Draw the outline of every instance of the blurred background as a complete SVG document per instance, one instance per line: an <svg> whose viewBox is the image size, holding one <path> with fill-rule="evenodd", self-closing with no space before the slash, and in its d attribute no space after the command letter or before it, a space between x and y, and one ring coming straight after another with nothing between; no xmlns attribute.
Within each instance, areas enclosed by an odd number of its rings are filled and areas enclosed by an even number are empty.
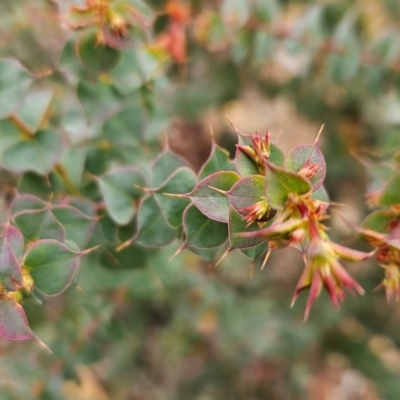
<svg viewBox="0 0 400 400"><path fill-rule="evenodd" d="M100 40L91 8L110 3L104 0L80 1L2 1L0 5L0 57L16 59L37 78L32 93L51 99L39 123L59 127L74 157L84 148L84 170L99 175L113 165L137 165L145 170L154 160L167 136L171 148L184 157L197 172L211 151L210 126L218 143L233 154L236 140L226 116L244 133L264 132L267 127L286 151L300 143L313 143L322 123L326 125L320 143L327 162L326 186L332 201L344 204L335 208L349 219L359 223L367 212L364 195L371 180L356 155L387 151L399 146L400 102L400 8L397 0L273 0L111 1L116 12L129 10L129 25L113 25L103 31L106 45L119 52L112 64L98 68L85 47L90 40ZM365 297L349 297L338 311L324 292L315 304L308 323L301 322L307 294L302 294L294 307L290 308L291 297L302 268L301 256L294 250L276 250L262 272L257 267L251 280L248 259L232 253L215 269L187 250L170 260L180 243L156 250L135 245L119 253L114 252L121 236L128 235L132 226L121 232L106 215L95 230L93 243L104 242L110 250L83 259L76 286L40 305L30 298L23 303L33 330L54 352L49 356L34 343L0 341L0 399L154 400L400 400L400 305L387 304L384 291L372 291L382 280L382 272L374 260L347 267L366 290ZM51 185L30 172L19 178L1 169L2 210L9 200L11 188L45 197L59 185L51 176ZM333 210L330 234L335 241L366 250ZM94 188L79 181L89 197ZM0 135L7 135L7 125L1 120Z"/></svg>

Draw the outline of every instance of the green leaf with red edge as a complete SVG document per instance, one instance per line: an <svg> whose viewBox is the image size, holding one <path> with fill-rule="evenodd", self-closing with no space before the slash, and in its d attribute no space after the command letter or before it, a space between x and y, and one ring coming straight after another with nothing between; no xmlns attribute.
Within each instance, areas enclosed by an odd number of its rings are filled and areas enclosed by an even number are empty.
<svg viewBox="0 0 400 400"><path fill-rule="evenodd" d="M77 270L82 252L76 251L64 244L58 241L50 239L41 240L33 244L28 250L23 261L24 267L28 269L34 281L35 288L45 294L50 296L58 294L65 290L69 285L73 278ZM77 245L73 246L78 250Z"/></svg>
<svg viewBox="0 0 400 400"><path fill-rule="evenodd" d="M139 244L144 246L157 247L165 246L173 241L177 235L177 230L170 226L163 213L160 209L154 197L150 195L144 199L139 208L137 219L137 232L134 237L134 241Z"/></svg>
<svg viewBox="0 0 400 400"><path fill-rule="evenodd" d="M136 200L143 195L143 191L137 188L135 185L142 186L144 185L144 180L141 174L133 167L121 167L110 171L96 179L99 185L105 204L107 211L112 219L119 225L127 225L132 219L136 212Z"/></svg>
<svg viewBox="0 0 400 400"><path fill-rule="evenodd" d="M189 167L180 167L170 177L165 184L153 192L157 203L167 219L168 223L173 227L178 227L182 225L182 218L184 210L190 202L188 198L177 196L171 196L168 194L182 194L190 192L196 184L196 175Z"/></svg>
<svg viewBox="0 0 400 400"><path fill-rule="evenodd" d="M65 242L66 237L64 228L57 219L52 212L48 204L43 210L30 210L18 212L13 216L12 220L28 241L35 241L39 239L54 239L61 242Z"/></svg>
<svg viewBox="0 0 400 400"><path fill-rule="evenodd" d="M83 80L78 83L77 90L78 97L81 102L85 112L89 125L92 126L108 120L114 115L121 111L124 107L124 103L123 98L121 98L111 85L101 81L91 82L87 80Z"/></svg>
<svg viewBox="0 0 400 400"><path fill-rule="evenodd" d="M24 240L20 231L16 228L8 224L1 224L0 227L1 232L0 239L0 281L6 290L15 291L22 286L23 282L22 272L20 262L20 258L22 257L24 246Z"/></svg>
<svg viewBox="0 0 400 400"><path fill-rule="evenodd" d="M186 238L185 237L184 247L213 248L220 246L228 239L228 233L227 224L222 223L208 218L196 207L190 204L184 212L183 221L184 230Z"/></svg>
<svg viewBox="0 0 400 400"><path fill-rule="evenodd" d="M259 168L253 160L237 147L236 151L235 160L235 165L238 172L242 177L250 175L256 175L260 173ZM284 160L284 155L282 150L278 146L271 142L270 147L270 154L268 159L270 163L279 166L283 166ZM238 144L252 147L252 143L250 135L246 135L236 131L238 134Z"/></svg>
<svg viewBox="0 0 400 400"><path fill-rule="evenodd" d="M290 150L286 157L284 164L285 169L291 171L295 172L299 172L302 168L313 165L317 165L318 169L316 173L313 177L309 178L313 191L314 191L320 188L325 178L326 172L326 166L323 154L317 145L318 144L312 144L310 145L300 145Z"/></svg>
<svg viewBox="0 0 400 400"><path fill-rule="evenodd" d="M36 132L45 117L47 111L49 107L54 94L54 90L49 89L45 89L40 86L36 88L34 84L30 89L25 99L24 103L20 109L17 114L21 120L32 132Z"/></svg>
<svg viewBox="0 0 400 400"><path fill-rule="evenodd" d="M0 296L0 336L10 340L20 340L37 339L36 335L32 331L29 326L26 315L21 305L14 300L4 295Z"/></svg>
<svg viewBox="0 0 400 400"><path fill-rule="evenodd" d="M243 209L247 207L251 206L260 201L264 199L265 201L265 178L260 175L250 175L241 179L234 184L227 194L230 204L237 212L243 215Z"/></svg>
<svg viewBox="0 0 400 400"><path fill-rule="evenodd" d="M315 200L319 200L323 202L328 203L330 202L328 194L324 186L322 184L317 190L313 191L310 197L310 198Z"/></svg>
<svg viewBox="0 0 400 400"><path fill-rule="evenodd" d="M52 206L52 212L56 218L61 224L65 228L66 239L75 242L79 249L84 249L88 242L91 236L95 226L96 220L93 218L91 218L84 214L78 209L68 205L63 205L59 206Z"/></svg>
<svg viewBox="0 0 400 400"><path fill-rule="evenodd" d="M268 163L266 173L266 194L267 202L274 208L280 208L284 206L288 198L289 194L297 194L302 195L308 193L311 189L311 185L308 180L293 172L287 171L282 168L280 168Z"/></svg>
<svg viewBox="0 0 400 400"><path fill-rule="evenodd" d="M244 249L240 250L240 252L253 261L256 260L265 253L268 249L268 245L266 241L265 241L257 246L246 249Z"/></svg>
<svg viewBox="0 0 400 400"><path fill-rule="evenodd" d="M3 119L16 112L22 103L30 85L34 79L29 74L16 60L8 59L0 60L0 119Z"/></svg>
<svg viewBox="0 0 400 400"><path fill-rule="evenodd" d="M384 206L392 206L400 204L400 173L395 173L389 180L384 187L379 198L379 205Z"/></svg>
<svg viewBox="0 0 400 400"><path fill-rule="evenodd" d="M167 148L158 158L155 162L152 169L151 188L157 189L158 188L165 183L165 182L179 167L188 166L186 162L182 158L177 155L173 153Z"/></svg>
<svg viewBox="0 0 400 400"><path fill-rule="evenodd" d="M191 193L188 194L188 196L200 211L209 218L221 222L227 223L229 219L229 208L230 206L228 198L224 192L228 191L240 178L237 172L223 171L221 172L214 173L208 176L198 183Z"/></svg>
<svg viewBox="0 0 400 400"><path fill-rule="evenodd" d="M84 36L77 42L77 52L78 56L84 65L86 69L92 76L96 76L107 73L116 67L121 58L121 52L109 46L98 43L98 41L95 33L90 33Z"/></svg>
<svg viewBox="0 0 400 400"><path fill-rule="evenodd" d="M284 163L284 154L282 150L276 145L273 143L271 143L270 150L270 157L269 155L268 161L276 166L282 167Z"/></svg>
<svg viewBox="0 0 400 400"><path fill-rule="evenodd" d="M256 231L260 229L257 223L254 223L248 227L246 227L246 222L240 214L231 206L229 214L229 221L228 225L230 249L232 250L237 249L245 249L257 246L266 241L263 237L258 237L246 238L240 237L236 235L237 233L248 232Z"/></svg>
<svg viewBox="0 0 400 400"><path fill-rule="evenodd" d="M398 222L399 217L397 213L391 210L377 210L368 215L362 222L361 226L366 229L369 229L381 233L390 233Z"/></svg>
<svg viewBox="0 0 400 400"><path fill-rule="evenodd" d="M216 172L225 171L235 171L235 166L232 160L230 160L228 152L213 142L211 151L210 155L208 159L201 169L198 175L199 181L212 174Z"/></svg>
<svg viewBox="0 0 400 400"><path fill-rule="evenodd" d="M62 153L64 148L64 143L60 136L57 132L49 130L40 130L30 139L24 139L5 150L2 157L5 167L17 173L22 173L30 171L38 174L45 175L49 173L60 159Z"/></svg>
<svg viewBox="0 0 400 400"><path fill-rule="evenodd" d="M217 255L221 252L223 245L221 245L216 247L210 248L204 248L188 246L186 248L203 259L210 262L216 259Z"/></svg>
<svg viewBox="0 0 400 400"><path fill-rule="evenodd" d="M14 215L21 212L29 210L42 210L48 205L45 201L33 195L27 194L17 195L14 200L11 206L11 214Z"/></svg>
<svg viewBox="0 0 400 400"><path fill-rule="evenodd" d="M90 200L83 198L72 197L68 199L68 204L75 208L79 210L85 215L91 218L95 217L97 213L95 204Z"/></svg>

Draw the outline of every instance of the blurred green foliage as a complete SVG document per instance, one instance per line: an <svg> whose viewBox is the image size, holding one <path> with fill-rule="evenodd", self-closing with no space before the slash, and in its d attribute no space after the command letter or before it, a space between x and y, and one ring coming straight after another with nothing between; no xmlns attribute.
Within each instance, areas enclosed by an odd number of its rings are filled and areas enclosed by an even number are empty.
<svg viewBox="0 0 400 400"><path fill-rule="evenodd" d="M195 158L184 142L195 142L196 153L204 153L205 145L193 127L202 123L211 109L223 119L226 106L239 99L251 87L269 99L286 98L303 117L325 126L323 151L327 162L327 188L332 200L340 200L345 187L353 187L363 214L364 173L361 164L350 154L374 146L389 152L400 145L398 130L400 39L395 27L399 12L396 0L374 1L215 0L179 2L128 0L100 1L3 1L0 5L0 146L1 220L6 223L14 193L34 195L52 205L42 209L28 195L22 208L12 210L13 220L28 242L36 239L30 216L40 219L41 239L73 240L80 250L101 244L101 249L84 257L71 287L56 298L37 291L22 302L32 329L54 352L50 356L32 342L0 342L1 399L146 399L247 399L323 399L334 389L349 399L399 399L399 307L387 304L383 292L371 292L382 278L374 262L353 270L369 294L363 298L349 299L339 311L332 308L326 295L316 304L308 324L301 323L302 297L292 310L288 306L302 262L287 251L272 257L264 271L255 270L253 279L249 279L248 260L232 253L215 269L187 250L168 261L182 243L174 209L156 197L164 184L175 188L174 178L186 184L181 193L190 191L194 175L184 160L161 148L162 134L182 129L184 135L177 150L193 164ZM233 140L222 127L215 137L227 138L226 146L232 150ZM204 258L214 258L215 248L196 249ZM115 249L134 236L136 242L119 252ZM147 221L158 210L166 219ZM155 189L154 197L143 192L143 186Z"/></svg>

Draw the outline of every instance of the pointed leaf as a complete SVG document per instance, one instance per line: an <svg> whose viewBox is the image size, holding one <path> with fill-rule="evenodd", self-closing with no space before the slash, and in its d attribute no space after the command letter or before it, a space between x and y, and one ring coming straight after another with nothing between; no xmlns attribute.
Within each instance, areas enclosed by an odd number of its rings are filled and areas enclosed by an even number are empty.
<svg viewBox="0 0 400 400"><path fill-rule="evenodd" d="M144 246L159 247L164 246L170 243L175 239L177 234L176 230L169 225L165 217L153 196L149 196L143 200L138 212L138 227L135 242Z"/></svg>
<svg viewBox="0 0 400 400"><path fill-rule="evenodd" d="M25 99L24 103L20 110L18 111L18 115L23 122L29 127L32 132L36 132L40 126L40 125L43 120L48 109L53 96L54 92L53 90L46 90L41 88L37 88L33 90L29 90L29 92Z"/></svg>
<svg viewBox="0 0 400 400"><path fill-rule="evenodd" d="M215 221L206 217L201 211L197 209L194 205L190 205L185 211L184 216L184 229L186 237L185 244L187 247L212 248L220 246L227 240L228 234L227 225L223 223Z"/></svg>
<svg viewBox="0 0 400 400"><path fill-rule="evenodd" d="M326 172L326 167L324 158L322 153L317 144L312 144L310 145L301 145L297 146L290 151L287 156L284 163L285 169L295 172L299 172L303 168L309 166L314 165L318 166L318 170L315 175L308 179L310 182L314 191L318 189L322 184L325 178Z"/></svg>
<svg viewBox="0 0 400 400"><path fill-rule="evenodd" d="M75 242L79 249L84 249L90 238L94 229L95 225L95 219L89 217L84 214L79 210L71 206L56 206L52 208L52 212L56 218L64 228L66 235L66 239Z"/></svg>
<svg viewBox="0 0 400 400"><path fill-rule="evenodd" d="M329 203L330 202L328 194L324 186L322 184L317 190L313 191L310 197L312 199L319 200L323 202Z"/></svg>
<svg viewBox="0 0 400 400"><path fill-rule="evenodd" d="M112 86L99 80L97 80L95 84L86 80L78 82L77 90L78 96L81 102L90 125L94 125L107 120L112 116L119 112L122 109L124 105L121 98L115 91Z"/></svg>
<svg viewBox="0 0 400 400"><path fill-rule="evenodd" d="M105 174L97 179L107 210L111 218L119 225L126 225L131 221L136 212L135 198L137 199L143 195L143 191L139 190L135 185L142 186L144 185L144 181L142 177L135 168L128 167L121 167Z"/></svg>
<svg viewBox="0 0 400 400"><path fill-rule="evenodd" d="M238 213L243 215L243 209L247 207L251 206L260 201L264 199L265 201L265 178L260 175L250 175L241 179L233 185L231 189L227 194L229 201L232 206Z"/></svg>
<svg viewBox="0 0 400 400"><path fill-rule="evenodd" d="M260 170L254 161L238 148L237 147L235 158L235 165L238 172L242 177L250 175L255 175L260 174ZM269 162L277 166L283 166L284 159L284 155L282 151L278 146L271 142L270 151ZM238 144L242 145L246 145L252 147L252 143L250 135L238 134Z"/></svg>
<svg viewBox="0 0 400 400"><path fill-rule="evenodd" d="M17 62L13 60L0 60L0 119L4 119L17 111L22 102L27 91L33 80L26 70Z"/></svg>
<svg viewBox="0 0 400 400"><path fill-rule="evenodd" d="M23 282L22 272L20 264L20 259L23 252L24 242L22 234L14 227L10 225L1 225L2 233L0 237L0 281L2 286L9 291L15 291L22 286Z"/></svg>
<svg viewBox="0 0 400 400"><path fill-rule="evenodd" d="M41 199L35 196L28 194L25 194L16 196L11 206L11 210L12 216L23 211L32 210L43 210L47 205L47 203Z"/></svg>
<svg viewBox="0 0 400 400"><path fill-rule="evenodd" d="M203 248L187 246L186 248L203 259L207 261L213 261L220 252L222 248L222 245L219 246L211 248Z"/></svg>
<svg viewBox="0 0 400 400"><path fill-rule="evenodd" d="M21 305L14 300L3 295L0 298L0 336L10 340L21 340L36 339L36 337L29 327L26 315Z"/></svg>
<svg viewBox="0 0 400 400"><path fill-rule="evenodd" d="M199 181L212 174L216 172L225 171L235 171L235 166L233 162L229 158L229 153L224 149L220 147L213 142L213 143L210 155L208 159L201 169L198 175Z"/></svg>
<svg viewBox="0 0 400 400"><path fill-rule="evenodd" d="M232 250L237 249L245 249L257 246L264 242L265 242L265 238L261 237L244 238L236 235L237 233L246 232L251 232L259 230L259 227L257 223L253 223L250 227L246 227L246 221L244 221L242 216L231 206L229 216L229 222L228 226L230 247Z"/></svg>
<svg viewBox="0 0 400 400"><path fill-rule="evenodd" d="M80 258L80 253L55 240L48 239L38 241L31 246L28 251L23 262L24 267L28 269L34 281L36 288L43 293L50 296L55 295L66 289L72 280L78 267Z"/></svg>
<svg viewBox="0 0 400 400"><path fill-rule="evenodd" d="M400 204L400 174L395 173L386 184L383 189L381 193L379 200L379 204L382 206L392 206Z"/></svg>
<svg viewBox="0 0 400 400"><path fill-rule="evenodd" d="M249 248L240 250L245 256L254 261L256 260L264 254L268 249L268 245L266 241L264 241L264 242L254 247Z"/></svg>
<svg viewBox="0 0 400 400"><path fill-rule="evenodd" d="M173 227L178 227L182 225L182 218L184 210L191 201L187 198L168 196L168 194L181 194L190 192L196 184L196 175L190 168L184 167L180 167L168 180L166 183L154 192L154 196L160 208L166 217L169 224Z"/></svg>
<svg viewBox="0 0 400 400"><path fill-rule="evenodd" d="M167 149L156 161L152 169L151 188L158 188L165 183L166 180L180 167L187 166L187 163L181 158Z"/></svg>
<svg viewBox="0 0 400 400"><path fill-rule="evenodd" d="M35 241L39 239L54 239L61 242L65 242L65 232L64 228L56 218L47 206L44 210L30 210L19 212L13 216L13 221L14 223L22 233L28 241Z"/></svg>
<svg viewBox="0 0 400 400"><path fill-rule="evenodd" d="M63 142L58 133L48 130L37 131L31 140L23 140L7 149L3 154L3 162L5 166L15 172L21 173L31 171L43 175L48 174L59 160L63 149Z"/></svg>
<svg viewBox="0 0 400 400"><path fill-rule="evenodd" d="M390 233L398 222L398 215L396 212L389 210L378 210L373 212L366 217L361 224L363 228L372 230L381 233Z"/></svg>
<svg viewBox="0 0 400 400"><path fill-rule="evenodd" d="M227 223L229 218L229 201L225 193L218 191L212 188L219 189L223 191L227 191L239 180L239 176L236 172L222 171L223 172L218 172L208 176L198 183L191 193L188 196L200 211L209 218L218 221Z"/></svg>
<svg viewBox="0 0 400 400"><path fill-rule="evenodd" d="M300 194L306 194L311 190L311 186L309 182L298 174L290 172L278 167L274 166L268 162L266 174L266 195L268 203L274 208L281 208L287 201L289 193Z"/></svg>
<svg viewBox="0 0 400 400"><path fill-rule="evenodd" d="M78 55L89 73L94 76L107 73L114 69L120 60L121 56L121 52L120 51L98 42L96 35L92 33L86 35L78 42L77 49Z"/></svg>

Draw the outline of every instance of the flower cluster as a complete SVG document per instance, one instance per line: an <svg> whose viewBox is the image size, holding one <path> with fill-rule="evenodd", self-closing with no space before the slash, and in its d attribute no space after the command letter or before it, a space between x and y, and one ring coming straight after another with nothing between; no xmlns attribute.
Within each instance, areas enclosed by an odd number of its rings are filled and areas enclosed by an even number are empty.
<svg viewBox="0 0 400 400"><path fill-rule="evenodd" d="M326 232L326 227L322 221L327 218L329 202L322 184L325 174L325 163L316 142L308 146L297 146L283 160L279 159L278 162L271 157L273 146L270 141L270 135L268 131L264 139L258 134L249 137L246 144L239 144L237 150L253 162L258 172L265 177L265 196L255 203L240 210L247 227L257 223L259 230L238 233L237 236L246 239L262 238L268 242L270 249L288 246L295 247L301 251L305 262L305 268L297 284L292 301L292 306L303 290L310 289L304 319L308 319L312 305L323 289L327 290L333 304L337 307L344 298L344 290L362 295L365 291L346 271L339 261L340 258L352 261L363 261L372 256L375 252L367 253L351 249L332 242ZM398 294L400 273L389 270L390 282L385 284Z"/></svg>

